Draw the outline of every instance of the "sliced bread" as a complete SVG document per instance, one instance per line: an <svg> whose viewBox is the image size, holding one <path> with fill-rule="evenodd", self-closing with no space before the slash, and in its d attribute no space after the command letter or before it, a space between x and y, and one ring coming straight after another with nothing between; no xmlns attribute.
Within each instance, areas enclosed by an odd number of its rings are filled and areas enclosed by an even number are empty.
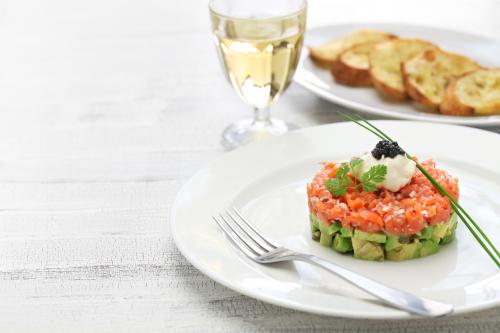
<svg viewBox="0 0 500 333"><path fill-rule="evenodd" d="M483 115L500 114L500 68L494 69L481 69L465 75L453 80L448 86L445 91L443 101L440 106L440 110L443 114L454 115Z"/></svg>
<svg viewBox="0 0 500 333"><path fill-rule="evenodd" d="M403 78L401 70L401 64L406 61L414 57L422 52L426 49L433 48L437 48L432 43L417 39L394 39L378 43L369 54L370 72L371 80L376 89L385 95L392 97L393 99L402 100L408 96L403 82Z"/></svg>
<svg viewBox="0 0 500 333"><path fill-rule="evenodd" d="M467 57L433 48L426 50L413 58L408 60L402 64L403 81L407 92L411 98L433 110L437 110L442 102L444 97L445 90L451 80L469 72L479 69L480 67L477 63Z"/></svg>
<svg viewBox="0 0 500 333"><path fill-rule="evenodd" d="M333 40L317 46L309 48L311 58L317 64L324 67L329 68L336 59L339 54L344 51L357 44L385 40L396 37L393 35L388 33L366 29L362 29L353 32L339 39Z"/></svg>
<svg viewBox="0 0 500 333"><path fill-rule="evenodd" d="M371 82L369 70L369 54L377 42L370 42L356 45L342 52L332 64L330 69L334 78L338 83L351 86L370 86Z"/></svg>

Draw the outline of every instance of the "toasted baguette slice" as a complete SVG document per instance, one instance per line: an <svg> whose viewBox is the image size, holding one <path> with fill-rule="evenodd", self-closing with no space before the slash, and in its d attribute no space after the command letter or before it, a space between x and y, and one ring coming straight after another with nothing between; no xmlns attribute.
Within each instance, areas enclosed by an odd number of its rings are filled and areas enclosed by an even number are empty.
<svg viewBox="0 0 500 333"><path fill-rule="evenodd" d="M328 42L318 46L309 48L311 58L319 65L328 69L336 59L339 54L345 50L357 44L375 41L381 41L396 37L391 34L383 32L365 29L358 30L351 33L342 38Z"/></svg>
<svg viewBox="0 0 500 333"><path fill-rule="evenodd" d="M332 64L330 69L334 78L338 83L351 86L370 86L371 82L369 70L369 54L377 42L370 42L356 45L342 52Z"/></svg>
<svg viewBox="0 0 500 333"><path fill-rule="evenodd" d="M407 95L403 82L401 67L402 63L414 57L428 48L436 48L436 46L426 41L415 39L394 39L387 41L381 42L376 45L370 53L369 59L370 65L370 74L372 82L376 89L382 93L398 100L406 99Z"/></svg>
<svg viewBox="0 0 500 333"><path fill-rule="evenodd" d="M452 81L445 91L443 102L441 103L440 110L443 114L454 115L483 115L500 114L500 68L494 69L481 69L465 75Z"/></svg>
<svg viewBox="0 0 500 333"><path fill-rule="evenodd" d="M437 110L442 102L444 97L445 90L451 80L480 68L480 66L472 60L466 57L436 49L428 49L415 57L407 61L402 64L403 81L408 95L416 101L424 105L433 110Z"/></svg>

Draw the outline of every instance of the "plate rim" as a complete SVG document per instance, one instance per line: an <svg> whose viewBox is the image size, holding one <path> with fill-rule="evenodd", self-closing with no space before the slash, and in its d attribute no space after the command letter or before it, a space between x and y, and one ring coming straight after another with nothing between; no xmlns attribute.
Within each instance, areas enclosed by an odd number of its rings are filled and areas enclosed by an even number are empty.
<svg viewBox="0 0 500 333"><path fill-rule="evenodd" d="M184 245L188 244L181 241L175 227L176 222L176 214L178 203L182 195L195 180L207 170L223 160L229 158L236 153L241 153L267 143L271 140L280 139L284 139L297 133L312 131L316 128L321 127L333 127L351 122L346 121L342 122L330 123L307 127L292 131L278 138L272 138L264 141L252 143L240 148L224 154L204 166L196 172L185 182L177 193L171 209L169 223L171 235L177 248L187 261L207 277L229 289L241 294L269 304L280 306L289 309L296 310L307 313L332 317L359 319L392 320L419 319L424 319L429 318L411 314L401 311L388 308L389 314L381 315L364 311L355 312L338 309L334 311L323 310L323 308L311 308L296 302L273 297L267 297L250 289L246 289L230 283L229 281L207 269L188 251ZM495 137L500 134L483 129L452 124L432 123L421 121L395 120L373 120L372 123L385 125L387 124L408 123L429 126L460 128L484 134ZM494 300L480 302L480 303L453 311L448 317L463 314L473 313L479 311L494 308L500 306L500 296Z"/></svg>
<svg viewBox="0 0 500 333"><path fill-rule="evenodd" d="M383 107L370 106L342 97L330 90L323 89L306 78L304 64L309 58L309 52L306 47L302 52L293 81L312 93L326 100L347 108L366 114L385 117L397 120L405 120L424 121L447 124L475 126L486 128L500 126L500 115L477 116L473 117L451 116L415 110L417 114L398 114ZM385 29L382 27L400 27L416 29L427 29L460 35L500 44L500 40L490 36L469 32L451 29L430 25L424 25L388 22L358 22L354 23L328 24L313 27L306 32L306 36L317 33L322 30L340 28L358 29L368 27Z"/></svg>

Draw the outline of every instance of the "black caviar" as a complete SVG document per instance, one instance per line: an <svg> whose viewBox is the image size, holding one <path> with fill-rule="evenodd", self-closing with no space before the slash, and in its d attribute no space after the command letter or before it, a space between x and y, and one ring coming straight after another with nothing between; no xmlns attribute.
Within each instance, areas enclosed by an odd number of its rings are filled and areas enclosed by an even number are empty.
<svg viewBox="0 0 500 333"><path fill-rule="evenodd" d="M383 156L391 158L397 157L395 156L399 155L404 155L404 151L402 149L398 144L396 141L392 141L382 140L384 141L379 141L376 146L371 152L372 155L375 159L380 160Z"/></svg>

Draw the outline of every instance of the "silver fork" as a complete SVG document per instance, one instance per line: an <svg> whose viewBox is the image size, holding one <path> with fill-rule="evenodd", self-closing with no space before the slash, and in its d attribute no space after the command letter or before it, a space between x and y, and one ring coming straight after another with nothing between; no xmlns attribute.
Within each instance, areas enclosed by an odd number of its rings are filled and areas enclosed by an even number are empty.
<svg viewBox="0 0 500 333"><path fill-rule="evenodd" d="M407 292L390 287L359 274L351 271L332 262L312 255L296 252L281 246L271 241L264 236L254 227L250 224L247 220L235 207L216 217L212 216L214 220L232 244L251 260L261 264L266 264L293 260L297 260L318 266L332 273L353 284L391 306L412 313L423 316L442 316L450 313L454 310L452 305L438 302L420 297Z"/></svg>

